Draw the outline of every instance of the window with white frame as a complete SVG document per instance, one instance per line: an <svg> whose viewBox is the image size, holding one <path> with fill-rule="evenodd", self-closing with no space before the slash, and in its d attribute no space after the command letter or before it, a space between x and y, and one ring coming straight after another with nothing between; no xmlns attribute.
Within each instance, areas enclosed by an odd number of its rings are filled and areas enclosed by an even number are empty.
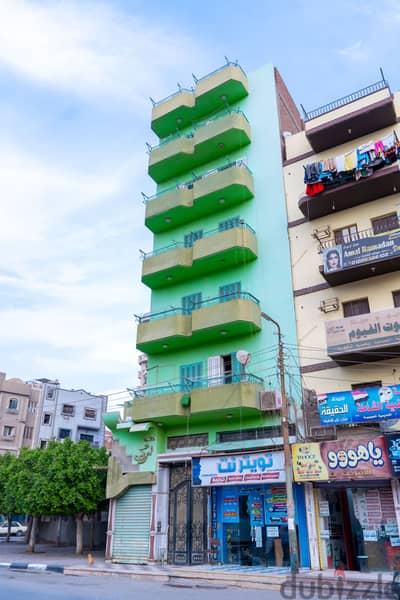
<svg viewBox="0 0 400 600"><path fill-rule="evenodd" d="M71 436L71 430L69 429L60 428L58 437L61 441L63 439L70 438Z"/></svg>
<svg viewBox="0 0 400 600"><path fill-rule="evenodd" d="M75 411L75 407L72 405L67 404L63 404L62 409L62 414L68 416L74 416Z"/></svg>
<svg viewBox="0 0 400 600"><path fill-rule="evenodd" d="M8 410L17 411L18 409L18 399L16 398L10 398L9 401L8 406Z"/></svg>
<svg viewBox="0 0 400 600"><path fill-rule="evenodd" d="M45 425L49 425L51 422L51 413L44 413L43 418L43 424Z"/></svg>
<svg viewBox="0 0 400 600"><path fill-rule="evenodd" d="M84 411L84 417L88 419L96 419L97 414L97 410L92 408L85 408Z"/></svg>
<svg viewBox="0 0 400 600"><path fill-rule="evenodd" d="M14 437L15 435L15 427L6 425L3 428L3 436L6 437Z"/></svg>

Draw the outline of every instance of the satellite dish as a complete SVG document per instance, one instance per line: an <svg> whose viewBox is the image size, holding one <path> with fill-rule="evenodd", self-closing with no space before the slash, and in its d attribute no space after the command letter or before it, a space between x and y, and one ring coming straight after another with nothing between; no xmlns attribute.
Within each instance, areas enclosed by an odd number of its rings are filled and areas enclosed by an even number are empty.
<svg viewBox="0 0 400 600"><path fill-rule="evenodd" d="M251 359L251 355L248 351L244 350L240 350L236 352L236 357L238 361L238 362L245 366L246 365L250 363Z"/></svg>

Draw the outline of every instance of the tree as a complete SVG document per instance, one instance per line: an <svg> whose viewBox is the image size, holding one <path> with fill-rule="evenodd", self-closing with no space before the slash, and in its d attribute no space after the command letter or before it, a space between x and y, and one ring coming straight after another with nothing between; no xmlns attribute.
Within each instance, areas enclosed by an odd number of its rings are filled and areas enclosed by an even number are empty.
<svg viewBox="0 0 400 600"><path fill-rule="evenodd" d="M16 511L16 498L15 491L12 484L12 478L17 468L17 459L15 455L8 453L0 456L0 514L3 514L7 515L8 524L7 541L9 541L10 535L12 516Z"/></svg>
<svg viewBox="0 0 400 600"><path fill-rule="evenodd" d="M95 512L105 497L105 487L106 471L95 467L106 467L108 459L108 454L105 448L94 449L86 442L76 443L67 438L63 442L50 442L46 449L41 451L45 460L41 462L47 474L46 492L48 509L41 514L62 515L74 515L76 520L76 553L81 555L83 548L83 515Z"/></svg>

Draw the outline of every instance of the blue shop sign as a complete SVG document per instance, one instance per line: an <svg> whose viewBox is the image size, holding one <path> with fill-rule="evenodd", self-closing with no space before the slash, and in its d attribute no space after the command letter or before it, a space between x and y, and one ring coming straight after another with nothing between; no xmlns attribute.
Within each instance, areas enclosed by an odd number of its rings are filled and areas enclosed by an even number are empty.
<svg viewBox="0 0 400 600"><path fill-rule="evenodd" d="M376 387L340 392L335 392L318 395L318 405L321 425L325 426L372 422L390 419L396 419L400 418L400 385L394 385L392 386Z"/></svg>
<svg viewBox="0 0 400 600"><path fill-rule="evenodd" d="M394 477L400 477L400 431L399 433L387 434L384 435L387 447L389 459L391 466L391 470Z"/></svg>

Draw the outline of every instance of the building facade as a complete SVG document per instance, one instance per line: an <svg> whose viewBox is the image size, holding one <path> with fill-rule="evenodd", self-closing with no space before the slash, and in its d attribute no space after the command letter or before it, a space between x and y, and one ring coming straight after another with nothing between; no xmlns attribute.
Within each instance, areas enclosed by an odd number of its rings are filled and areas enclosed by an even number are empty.
<svg viewBox="0 0 400 600"><path fill-rule="evenodd" d="M157 194L145 198L145 224L154 234L153 250L143 254L142 282L151 288L151 310L138 317L137 348L147 355L146 376L126 406L123 420L116 414L106 415L106 424L113 432L113 454L109 465L107 492L110 502L107 557L118 562L166 560L177 565L209 562L249 565L286 565L289 559L284 469L281 432L276 329L260 313L265 313L280 323L293 365L296 358L296 334L282 168L285 135L302 130L301 118L277 70L270 65L248 75L235 62L195 81L192 89L183 89L153 106L152 128L161 141L149 150L149 175L157 184ZM309 564L303 484L295 485L301 564ZM302 400L299 380L294 367L286 383L294 407ZM293 422L292 441L296 440Z"/></svg>
<svg viewBox="0 0 400 600"><path fill-rule="evenodd" d="M76 442L87 441L94 447L104 446L104 425L102 417L107 407L107 396L91 394L82 389L70 390L62 388L57 380L42 379L36 380L42 387L40 407L40 417L35 439L35 447L44 448L50 440L62 440L68 437Z"/></svg>
<svg viewBox="0 0 400 600"><path fill-rule="evenodd" d="M22 447L26 447L30 448L34 447L34 441L38 423L38 411L40 403L41 388L40 384L32 383L26 383L17 378L6 379L6 373L0 373L0 454L10 453L18 455Z"/></svg>
<svg viewBox="0 0 400 600"><path fill-rule="evenodd" d="M398 480L392 468L393 446L390 435L397 439L400 391L400 280L398 271L400 263L400 199L399 142L400 94L392 93L385 78L378 82L328 105L305 114L305 130L286 138L286 158L284 170L300 365L304 388L315 391L305 393L304 406L309 444L300 444L294 451L295 478L304 483L312 568L334 568L383 570L390 569L394 554L398 554L400 521Z"/></svg>

